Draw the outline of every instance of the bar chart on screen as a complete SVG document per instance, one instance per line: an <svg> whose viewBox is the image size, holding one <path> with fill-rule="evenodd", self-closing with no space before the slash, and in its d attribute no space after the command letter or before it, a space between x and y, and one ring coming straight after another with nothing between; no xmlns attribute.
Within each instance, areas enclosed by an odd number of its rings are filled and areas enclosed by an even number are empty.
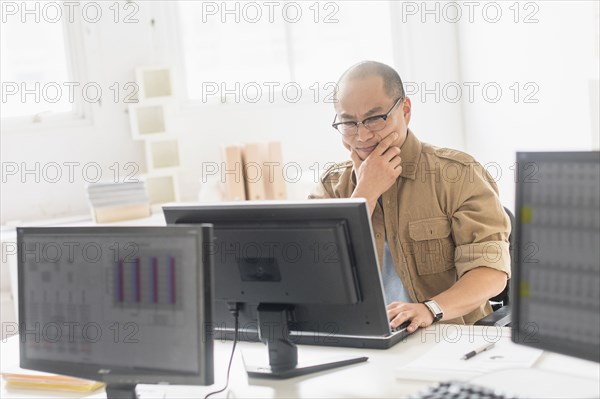
<svg viewBox="0 0 600 399"><path fill-rule="evenodd" d="M178 271L181 259L180 254L175 253L167 255L156 253L148 252L142 255L127 259L120 259L114 263L112 270L112 292L115 306L148 309L176 309L180 306L182 301L178 289L181 285L181 275Z"/></svg>

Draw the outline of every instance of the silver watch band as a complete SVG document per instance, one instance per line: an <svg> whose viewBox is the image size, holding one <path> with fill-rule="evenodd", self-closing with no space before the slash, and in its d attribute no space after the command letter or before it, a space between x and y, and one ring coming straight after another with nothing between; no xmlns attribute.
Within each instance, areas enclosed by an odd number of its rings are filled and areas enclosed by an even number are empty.
<svg viewBox="0 0 600 399"><path fill-rule="evenodd" d="M427 300L422 303L430 310L434 318L434 322L436 322L440 320L443 316L443 312L440 306L433 300Z"/></svg>

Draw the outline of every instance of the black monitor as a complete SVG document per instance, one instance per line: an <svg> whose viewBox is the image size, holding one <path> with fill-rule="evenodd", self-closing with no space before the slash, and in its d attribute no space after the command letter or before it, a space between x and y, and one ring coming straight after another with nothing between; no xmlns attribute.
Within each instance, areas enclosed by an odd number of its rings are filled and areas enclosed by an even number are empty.
<svg viewBox="0 0 600 399"><path fill-rule="evenodd" d="M358 347L387 348L400 341L407 334L404 328L396 332L390 331L367 205L364 199L335 199L294 202L266 201L164 206L167 224L187 223L210 223L214 224L215 240L211 251L215 261L215 332L218 338L233 338L234 320L228 310L228 304L238 306L240 310L240 335L242 339L274 340L266 336L278 333L278 339L304 344ZM272 377L298 375L298 368L284 367L288 371Z"/></svg>
<svg viewBox="0 0 600 399"><path fill-rule="evenodd" d="M512 338L515 342L596 362L600 360L600 152L519 152L517 156L516 216L517 220L517 261L512 280L513 305L512 316Z"/></svg>
<svg viewBox="0 0 600 399"><path fill-rule="evenodd" d="M213 339L208 335L212 318L211 280L212 258L207 250L212 238L212 226L207 225L164 227L91 227L17 228L19 297L20 367L106 382L108 397L132 397L136 383L170 383L194 385L209 385L213 383Z"/></svg>

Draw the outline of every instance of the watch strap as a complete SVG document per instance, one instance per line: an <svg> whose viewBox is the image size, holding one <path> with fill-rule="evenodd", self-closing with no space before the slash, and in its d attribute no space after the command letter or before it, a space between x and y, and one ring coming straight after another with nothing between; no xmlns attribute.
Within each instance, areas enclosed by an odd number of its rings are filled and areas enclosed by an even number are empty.
<svg viewBox="0 0 600 399"><path fill-rule="evenodd" d="M427 300L422 302L429 310L432 314L434 318L433 322L435 323L436 322L442 319L443 315L443 310L442 312L441 308L435 301L431 300Z"/></svg>

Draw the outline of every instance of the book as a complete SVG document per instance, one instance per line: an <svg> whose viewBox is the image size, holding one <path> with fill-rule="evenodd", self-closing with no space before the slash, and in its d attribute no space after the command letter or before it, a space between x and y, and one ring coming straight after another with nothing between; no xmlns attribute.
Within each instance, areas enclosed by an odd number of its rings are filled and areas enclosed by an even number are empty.
<svg viewBox="0 0 600 399"><path fill-rule="evenodd" d="M231 145L223 147L222 152L223 162L221 176L224 188L224 200L230 201L235 200L284 200L288 199L286 180L284 174L284 168L281 145L277 140L269 142L249 143L243 145Z"/></svg>
<svg viewBox="0 0 600 399"><path fill-rule="evenodd" d="M245 179L246 199L251 200L263 200L267 199L264 168L265 156L267 152L267 147L266 143L250 143L245 145L242 154L242 159Z"/></svg>
<svg viewBox="0 0 600 399"><path fill-rule="evenodd" d="M87 185L87 196L94 218L97 223L103 223L147 217L150 216L150 204L144 180L136 182L107 182L91 183Z"/></svg>
<svg viewBox="0 0 600 399"><path fill-rule="evenodd" d="M104 387L106 384L96 381L59 375L30 370L19 369L12 372L5 372L1 373L4 380L6 389L29 389L50 390L68 392L92 392Z"/></svg>
<svg viewBox="0 0 600 399"><path fill-rule="evenodd" d="M281 142L276 141L272 141L268 143L268 151L266 159L269 164L265 171L265 186L267 199L280 200L286 200L288 197L287 192L286 177L284 174L285 170L283 162Z"/></svg>
<svg viewBox="0 0 600 399"><path fill-rule="evenodd" d="M230 145L222 147L222 170L220 175L224 188L224 199L230 201L246 200L246 195L245 180L243 171L242 154L242 147L239 145Z"/></svg>
<svg viewBox="0 0 600 399"><path fill-rule="evenodd" d="M149 217L151 214L150 203L144 203L122 204L114 206L99 207L93 208L93 212L96 223L110 223L124 220L139 219Z"/></svg>

